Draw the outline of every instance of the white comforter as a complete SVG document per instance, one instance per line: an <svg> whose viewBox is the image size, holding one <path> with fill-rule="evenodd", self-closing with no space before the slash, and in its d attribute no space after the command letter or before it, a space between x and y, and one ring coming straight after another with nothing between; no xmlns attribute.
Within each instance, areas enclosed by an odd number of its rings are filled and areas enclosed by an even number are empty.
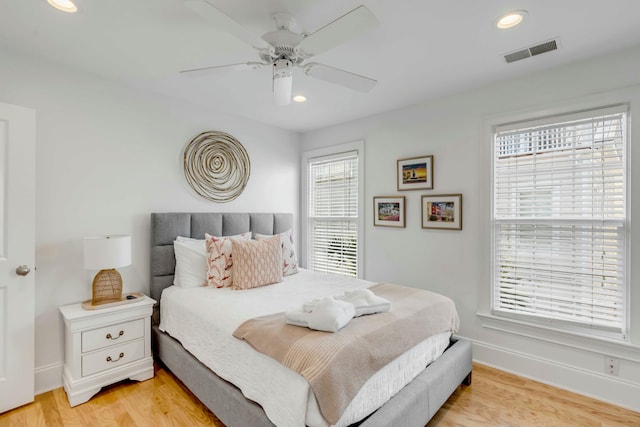
<svg viewBox="0 0 640 427"><path fill-rule="evenodd" d="M320 274L301 269L298 274L286 276L282 283L243 291L205 287L187 289L171 286L163 291L161 302L161 318L160 329L180 341L187 350L221 377L237 386L247 398L260 404L269 418L275 425L283 427L316 426L328 426L321 415L310 387L304 378L250 347L247 343L232 337L233 331L243 322L251 318L298 308L311 299L339 295L345 291L371 286L373 282ZM448 344L450 333L444 333L426 340L385 367L367 382L351 403L336 426L345 426L360 420L382 405L419 374L425 367L442 353Z"/></svg>

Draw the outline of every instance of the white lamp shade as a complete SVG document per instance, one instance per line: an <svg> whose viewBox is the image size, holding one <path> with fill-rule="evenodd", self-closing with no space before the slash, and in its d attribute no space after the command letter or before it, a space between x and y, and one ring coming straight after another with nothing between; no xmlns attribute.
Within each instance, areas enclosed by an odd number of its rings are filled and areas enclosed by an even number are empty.
<svg viewBox="0 0 640 427"><path fill-rule="evenodd" d="M99 270L116 268L126 266L131 264L131 236L127 235L112 235L108 236L103 236L85 237L83 245L84 268L90 270Z"/></svg>

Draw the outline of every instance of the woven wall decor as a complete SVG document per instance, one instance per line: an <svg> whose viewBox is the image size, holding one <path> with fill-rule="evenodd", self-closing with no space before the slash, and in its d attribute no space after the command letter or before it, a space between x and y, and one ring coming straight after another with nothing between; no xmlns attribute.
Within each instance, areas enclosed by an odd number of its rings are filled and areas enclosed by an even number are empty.
<svg viewBox="0 0 640 427"><path fill-rule="evenodd" d="M187 144L184 152L183 161L184 172L187 181L196 192L205 199L216 202L228 202L234 200L244 191L250 175L250 159L243 145L232 136L224 132L216 131L207 131L200 134Z"/></svg>

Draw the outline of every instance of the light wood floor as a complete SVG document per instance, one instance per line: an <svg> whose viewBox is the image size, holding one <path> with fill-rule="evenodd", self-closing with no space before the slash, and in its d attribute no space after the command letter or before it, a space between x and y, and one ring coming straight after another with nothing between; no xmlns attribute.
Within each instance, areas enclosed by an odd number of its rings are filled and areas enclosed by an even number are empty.
<svg viewBox="0 0 640 427"><path fill-rule="evenodd" d="M474 364L473 383L470 387L461 386L457 390L429 423L427 427L472 426L579 427L602 426L615 427L628 426L640 427L640 414L548 386L478 364ZM106 388L85 404L70 409L64 390L61 388L36 396L35 402L0 415L0 426L36 427L41 426L124 426L156 427L173 426L206 426L225 427L222 423L165 369L157 366L154 379L140 383L126 381Z"/></svg>

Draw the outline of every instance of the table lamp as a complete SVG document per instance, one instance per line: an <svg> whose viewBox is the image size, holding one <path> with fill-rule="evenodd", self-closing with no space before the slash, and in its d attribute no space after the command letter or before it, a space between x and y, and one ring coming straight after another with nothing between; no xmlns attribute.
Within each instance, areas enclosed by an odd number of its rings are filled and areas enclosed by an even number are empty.
<svg viewBox="0 0 640 427"><path fill-rule="evenodd" d="M121 301L122 297L122 279L120 274L115 268L127 266L131 264L131 236L127 235L111 235L107 236L84 237L83 246L84 268L90 270L100 270L93 279L92 288L92 305L98 305Z"/></svg>

